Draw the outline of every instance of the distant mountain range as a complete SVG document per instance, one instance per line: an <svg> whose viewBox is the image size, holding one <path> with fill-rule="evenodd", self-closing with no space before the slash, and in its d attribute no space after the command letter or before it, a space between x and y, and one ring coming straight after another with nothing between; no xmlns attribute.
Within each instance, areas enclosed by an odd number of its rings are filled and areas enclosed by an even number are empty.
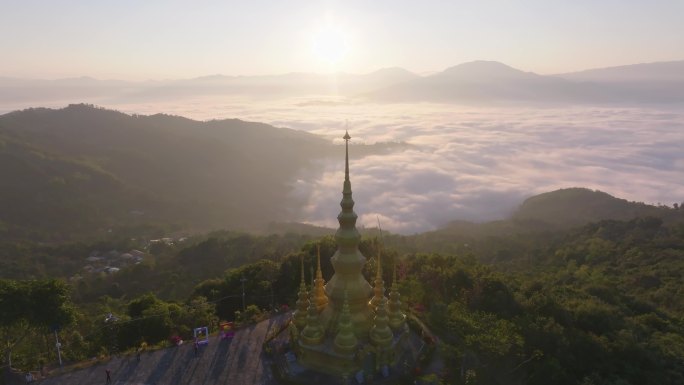
<svg viewBox="0 0 684 385"><path fill-rule="evenodd" d="M216 75L187 79L159 81L131 82L112 80L98 80L88 77L52 80L0 78L0 103L40 102L67 100L134 103L144 101L173 99L200 96L236 95L265 98L274 98L309 95L360 95L395 84L418 78L420 76L399 68L386 68L371 73L358 75L345 73L327 74L294 73L269 76L232 76Z"/></svg>
<svg viewBox="0 0 684 385"><path fill-rule="evenodd" d="M659 62L629 65L586 70L582 71L560 74L554 76L576 81L590 81L602 83L615 82L684 82L684 61L672 61L670 62Z"/></svg>
<svg viewBox="0 0 684 385"><path fill-rule="evenodd" d="M521 71L498 62L476 61L461 64L428 76L420 76L400 68L388 68L361 75L340 73L332 74L295 73L269 76L231 76L217 75L179 80L132 82L113 80L98 80L86 77L54 80L32 80L0 78L0 103L44 102L51 100L87 100L91 102L135 102L195 96L242 95L266 98L312 95L335 95L360 97L375 101L404 102L418 101L472 103L609 103L684 103L684 60L620 66L547 76Z"/></svg>
<svg viewBox="0 0 684 385"><path fill-rule="evenodd" d="M601 69L562 75L544 76L518 70L498 62L482 61L475 61L452 67L440 73L403 82L369 93L371 98L389 101L423 101L481 103L569 103L573 104L656 103L684 103L684 61L646 64Z"/></svg>

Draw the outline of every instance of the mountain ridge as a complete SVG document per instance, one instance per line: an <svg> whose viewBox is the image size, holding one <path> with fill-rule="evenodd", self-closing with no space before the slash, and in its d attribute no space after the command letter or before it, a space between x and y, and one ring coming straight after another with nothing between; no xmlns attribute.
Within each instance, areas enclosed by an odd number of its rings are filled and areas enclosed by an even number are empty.
<svg viewBox="0 0 684 385"><path fill-rule="evenodd" d="M0 84L4 81L58 82L78 81L83 82L124 82L129 84L150 82L155 83L171 81L182 81L217 78L255 78L297 76L305 75L320 76L366 76L381 73L393 72L422 77L429 77L440 73L449 72L457 68L483 64L497 67L510 69L519 72L538 76L567 77L576 74L580 74L597 71L601 72L630 69L645 69L650 70L665 67L673 67L678 69L684 65L684 59L676 60L645 62L601 67L596 67L573 71L548 74L543 75L532 71L521 70L499 61L493 60L472 60L445 67L441 70L435 71L428 71L429 75L422 75L399 66L382 67L372 71L359 73L351 72L292 72L277 74L249 75L229 75L218 73L198 76L189 78L167 79L150 79L137 81L112 78L103 79L87 75L56 78L52 79L42 78L31 78L0 76Z"/></svg>
<svg viewBox="0 0 684 385"><path fill-rule="evenodd" d="M551 75L571 80L607 82L624 81L636 82L639 81L671 81L675 80L680 81L684 81L684 60L678 60L676 61L666 61L634 64L595 68Z"/></svg>
<svg viewBox="0 0 684 385"><path fill-rule="evenodd" d="M684 220L684 208L680 209L679 204L674 208L626 200L602 191L581 187L568 187L533 195L522 201L510 216L497 220L485 222L477 222L454 220L437 229L407 236L411 237L419 237L425 234L454 231L472 235L484 228L497 231L512 232L547 231L551 229L566 229L579 227L598 222L614 220L625 221L637 218L656 217L665 221ZM316 236L333 233L336 229L295 222L272 222L260 232L283 234L288 232ZM375 232L375 228L363 228L362 232Z"/></svg>
<svg viewBox="0 0 684 385"><path fill-rule="evenodd" d="M301 168L330 152L332 143L313 134L233 119L203 122L167 115L131 115L86 105L73 105L62 109L29 109L0 116L0 138L4 138L0 153L7 161L0 170L0 179L16 181L3 189L5 210L0 210L0 219L11 227L13 223L60 234L60 229L82 228L78 222L89 223L95 232L106 232L114 222L121 224L145 222L182 223L195 228L230 227L249 227L268 220L285 219L288 208L280 203L287 194L289 182ZM85 184L75 177L79 173L94 179L97 175L111 176L110 186L96 194L76 188ZM43 193L50 198L54 192L57 201L53 204L66 210L59 218L31 209ZM69 169L64 173L16 173L11 164L34 170L49 169ZM92 213L79 214L79 202L88 196L94 199ZM74 194L57 194L53 190L60 186ZM49 184L54 177L62 179L59 185ZM15 223L16 218L27 218L28 223ZM130 216L129 212L141 212L145 215Z"/></svg>
<svg viewBox="0 0 684 385"><path fill-rule="evenodd" d="M390 102L401 101L476 103L483 104L494 103L595 104L643 104L684 103L684 61L644 63L552 75L542 75L517 69L499 62L479 60L459 64L423 77L400 67L389 67L363 74L343 73L314 73L298 72L276 75L236 76L216 74L192 78L135 82L114 80L100 80L89 77L82 77L52 80L0 78L0 102L15 103L42 102L52 100L103 100L152 101L201 96L245 96L267 98L332 95L364 98L373 101Z"/></svg>
<svg viewBox="0 0 684 385"><path fill-rule="evenodd" d="M684 66L676 62L675 69L669 76L664 76L657 82L619 80L621 81L602 81L597 78L584 80L578 75L543 75L519 70L499 62L487 61L474 61L447 68L442 72L397 84L371 92L368 98L394 102L425 101L471 103L531 103L554 104L625 104L684 103L684 87L679 87L679 75L684 80ZM625 66L634 77L638 70L655 71L651 68L662 63ZM606 78L615 70L607 69L599 73L607 73ZM671 79L669 83L661 79Z"/></svg>
<svg viewBox="0 0 684 385"><path fill-rule="evenodd" d="M602 191L578 187L570 187L539 194L526 199L513 214L511 219L518 222L540 222L551 225L563 227L579 226L603 220L628 220L639 217L657 216L661 217L668 213L668 209L639 202L631 202L625 199L619 198Z"/></svg>

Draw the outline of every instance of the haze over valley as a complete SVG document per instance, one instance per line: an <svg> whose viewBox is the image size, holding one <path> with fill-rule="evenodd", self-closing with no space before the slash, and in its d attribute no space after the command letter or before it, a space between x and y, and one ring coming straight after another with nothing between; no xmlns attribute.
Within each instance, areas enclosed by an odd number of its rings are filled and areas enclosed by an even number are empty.
<svg viewBox="0 0 684 385"><path fill-rule="evenodd" d="M317 135L319 139L288 149L301 156L287 171L275 166L288 152L269 153L271 137L253 138L243 149L251 160L247 163L230 161L232 134L226 131L224 140L208 147L191 140L204 140L199 122L174 118L138 119L137 125L144 121L153 122L159 139L179 132L197 138L177 144L175 150L184 156L181 164L163 163L156 168L167 180L166 190L213 191L218 194L211 204L229 206L264 193L272 203L241 206L250 209L232 219L206 221L210 223L250 226L270 220L299 222L334 227L342 166L340 149L327 144L341 142L341 135L347 126L355 144L400 143L389 151L355 153L352 146L352 177L360 202L360 225L374 227L379 217L390 232L410 233L432 230L454 220L485 221L507 218L526 197L564 187L584 187L600 190L628 200L667 205L684 200L684 186L679 182L684 172L684 61L632 65L547 76L521 71L497 62L477 61L458 65L436 74L420 76L399 68L380 70L364 75L338 74L294 74L274 76L211 76L186 80L143 82L109 81L81 78L50 81L11 79L0 79L0 93L5 111L39 105L61 109L68 102L86 102L131 114L169 114L204 121L231 119L258 122ZM99 139L103 125L117 130L109 112L70 108L70 124ZM154 139L136 151L141 155L127 158L127 167L147 167L146 163L160 159L152 155ZM60 120L64 113L45 111L44 128L51 132L71 127ZM107 144L123 154L144 142L121 140ZM198 187L191 180L197 173L214 175ZM2 119L2 129L16 130L11 113ZM236 182L235 175L250 174L249 182ZM263 188L276 182L288 188ZM252 167L265 167L262 173L247 171ZM76 110L83 110L92 118L79 117ZM143 204L129 210L147 211ZM18 120L32 113L14 114ZM210 170L199 158L211 162Z"/></svg>
<svg viewBox="0 0 684 385"><path fill-rule="evenodd" d="M584 187L600 190L628 200L671 205L684 199L684 186L679 182L684 172L684 111L673 105L640 106L532 105L477 106L454 103L386 103L361 101L352 97L306 96L257 100L240 97L199 96L176 100L155 100L144 103L114 103L102 106L136 114L165 113L202 120L232 118L273 125L294 138L305 131L317 136L271 153L276 139L259 130L245 143L229 129L240 122L198 122L180 118L162 117L136 118L86 107L70 107L62 111L37 110L5 115L0 120L0 131L10 132L42 150L71 158L90 157L108 172L150 171L122 182L132 189L158 183L153 189L162 195L198 201L199 206L183 209L191 211L204 207L237 207L241 210L214 210L211 216L200 216L208 228L224 225L248 228L271 221L296 221L334 228L343 168L340 142L347 123L352 135L351 162L352 178L361 225L375 228L378 216L388 230L404 234L432 230L454 220L487 221L506 218L529 196L565 187ZM128 121L135 127L154 127L145 140L133 139L121 131ZM131 211L153 212L149 205L140 202L119 207L121 216ZM169 155L157 155L159 145L168 147ZM215 130L223 138L216 142L207 130ZM64 146L54 141L48 131L64 140ZM230 143L241 143L239 154ZM363 149L364 145L378 144L378 148ZM34 124L36 118L40 121L39 131ZM106 139L115 133L120 139Z"/></svg>

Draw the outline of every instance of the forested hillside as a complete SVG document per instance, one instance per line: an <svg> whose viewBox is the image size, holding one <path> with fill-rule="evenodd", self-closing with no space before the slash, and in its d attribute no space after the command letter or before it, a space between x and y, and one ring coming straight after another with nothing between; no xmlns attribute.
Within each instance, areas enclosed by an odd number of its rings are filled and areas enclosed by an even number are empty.
<svg viewBox="0 0 684 385"><path fill-rule="evenodd" d="M539 223L544 226L572 227L595 221L607 219L628 219L647 216L676 216L677 212L661 207L646 204L642 202L630 202L624 199L614 197L604 192L591 190L583 188L567 188L534 196L524 201L520 207L511 218L517 222Z"/></svg>
<svg viewBox="0 0 684 385"><path fill-rule="evenodd" d="M220 227L248 228L258 223L286 219L284 201L295 173L331 152L332 143L314 135L264 124L230 120L201 122L168 115L134 116L84 105L72 105L61 110L29 109L0 116L0 179L6 181L0 193L0 238L22 237L35 239L40 235L56 239L103 233L116 226L146 223L176 223L188 228L205 229Z"/></svg>
<svg viewBox="0 0 684 385"><path fill-rule="evenodd" d="M521 259L531 261L548 256L551 249L564 240L568 231L590 223L613 220L629 220L649 217L669 225L684 222L684 208L678 204L671 206L655 206L617 198L603 192L580 188L568 188L541 194L531 197L521 204L517 211L508 219L483 223L455 221L438 230L407 236L390 235L385 237L385 242L403 253L432 252L443 254L476 255L479 261L503 266L518 267Z"/></svg>
<svg viewBox="0 0 684 385"><path fill-rule="evenodd" d="M659 219L639 218L628 221L606 221L585 226L561 235L563 240L532 257L515 253L503 270L499 265L483 266L474 261L477 256L413 255L404 260L408 265L404 286L412 301L420 302L427 310L423 315L447 344L447 353L456 364L445 383L502 384L677 384L684 381L684 310L682 278L684 274L684 227L682 223L665 227Z"/></svg>
<svg viewBox="0 0 684 385"><path fill-rule="evenodd" d="M681 384L684 379L684 222L681 209L648 206L644 209L659 216L638 216L627 219L604 219L575 226L540 227L538 223L512 220L479 225L456 223L438 232L412 236L390 234L365 236L359 248L369 260L363 272L368 279L375 274L375 258L382 251L386 286L392 282L392 268L396 265L404 306L429 325L441 340L440 353L451 364L441 375L444 384ZM73 275L69 282L4 280L0 286L0 306L4 306L1 332L17 367L32 367L55 359L42 340L49 329L36 321L32 310L47 298L29 296L17 303L17 288L23 285L58 285L50 306L60 309L64 358L71 361L134 348L143 342L165 346L173 335L186 338L197 322L213 324L220 319L250 322L270 310L295 303L302 257L306 281L310 281L316 246L320 244L324 278L329 279L333 272L330 260L337 246L331 234L326 236L289 233L259 236L236 232L217 232L167 243L159 242L145 246L128 239L117 242L23 248L44 266L42 271L30 265L14 265L13 277L22 277L22 268L43 279L60 271ZM145 248L145 260L114 273L85 273L78 269L78 259L69 257L96 248L103 250L114 248ZM114 327L102 322L110 313L122 322ZM59 266L46 262L58 254L65 257ZM242 311L243 278L247 310Z"/></svg>

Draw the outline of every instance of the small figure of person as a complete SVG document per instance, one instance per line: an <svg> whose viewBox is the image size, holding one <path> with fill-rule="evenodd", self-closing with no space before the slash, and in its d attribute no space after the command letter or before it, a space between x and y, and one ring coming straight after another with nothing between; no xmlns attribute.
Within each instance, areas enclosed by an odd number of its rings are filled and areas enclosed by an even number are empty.
<svg viewBox="0 0 684 385"><path fill-rule="evenodd" d="M107 369L105 370L106 374L106 384L111 384L111 373L110 369Z"/></svg>
<svg viewBox="0 0 684 385"><path fill-rule="evenodd" d="M141 358L141 356L142 348L138 348L137 350L136 357L138 362L140 362Z"/></svg>
<svg viewBox="0 0 684 385"><path fill-rule="evenodd" d="M28 371L25 375L25 379L27 384L33 382L33 375L29 372Z"/></svg>
<svg viewBox="0 0 684 385"><path fill-rule="evenodd" d="M198 340L195 340L194 345L194 352L196 357L198 354L198 349L199 345L197 341Z"/></svg>

